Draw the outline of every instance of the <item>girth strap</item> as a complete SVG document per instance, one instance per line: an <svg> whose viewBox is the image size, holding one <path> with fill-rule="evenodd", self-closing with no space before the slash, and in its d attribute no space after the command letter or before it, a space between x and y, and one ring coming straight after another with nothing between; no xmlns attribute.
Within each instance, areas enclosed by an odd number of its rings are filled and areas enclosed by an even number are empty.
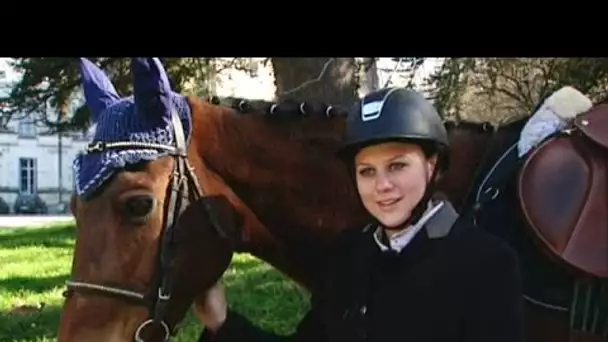
<svg viewBox="0 0 608 342"><path fill-rule="evenodd" d="M594 277L583 277L575 279L572 302L570 306L570 330L585 332L600 336L604 339L608 339L608 280Z"/></svg>

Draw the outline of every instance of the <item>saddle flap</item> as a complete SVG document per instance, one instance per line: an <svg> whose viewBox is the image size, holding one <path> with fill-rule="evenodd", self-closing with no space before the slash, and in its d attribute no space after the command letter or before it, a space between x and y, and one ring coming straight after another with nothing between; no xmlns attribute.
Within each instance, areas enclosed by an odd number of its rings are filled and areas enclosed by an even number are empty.
<svg viewBox="0 0 608 342"><path fill-rule="evenodd" d="M588 111L577 116L574 121L574 125L589 139L605 148L608 148L608 104L601 104L594 107Z"/></svg>
<svg viewBox="0 0 608 342"><path fill-rule="evenodd" d="M544 142L529 155L520 171L518 179L518 190L521 209L531 232L546 250L560 261L581 272L608 279L608 214L605 210L608 206L608 152L578 135L554 137Z"/></svg>

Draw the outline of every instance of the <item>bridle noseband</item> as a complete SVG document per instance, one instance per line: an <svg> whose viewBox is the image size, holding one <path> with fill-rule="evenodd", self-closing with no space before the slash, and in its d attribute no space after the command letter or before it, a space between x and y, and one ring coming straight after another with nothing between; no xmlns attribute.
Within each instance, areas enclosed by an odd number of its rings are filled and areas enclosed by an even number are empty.
<svg viewBox="0 0 608 342"><path fill-rule="evenodd" d="M173 124L174 144L169 145L141 142L122 141L114 142L95 141L89 144L86 153L98 153L111 149L153 149L167 152L174 157L175 161L173 170L168 188L169 198L165 208L165 215L161 239L159 243L158 264L155 279L154 288L146 294L115 286L111 286L76 280L68 280L66 284L68 289L64 294L67 298L74 292L95 292L103 295L116 297L146 306L152 315L138 326L134 336L135 342L145 342L141 335L142 331L149 325L160 325L164 331L164 341L168 341L175 332L164 319L167 305L172 295L173 282L175 273L175 257L177 251L175 237L175 221L191 202L195 201L204 196L195 173L189 163L187 157L187 145L183 126L177 112L173 109L171 119ZM215 214L210 207L206 205L206 211L213 226L220 235L224 235Z"/></svg>

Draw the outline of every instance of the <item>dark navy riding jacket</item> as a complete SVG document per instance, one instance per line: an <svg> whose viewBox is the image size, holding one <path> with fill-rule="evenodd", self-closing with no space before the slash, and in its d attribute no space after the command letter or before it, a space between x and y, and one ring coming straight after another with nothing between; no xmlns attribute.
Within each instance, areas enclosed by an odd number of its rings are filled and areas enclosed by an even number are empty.
<svg viewBox="0 0 608 342"><path fill-rule="evenodd" d="M464 216L459 219L452 206L446 203L401 252L382 252L373 237L374 229L368 228L343 232L327 270L324 284L312 292L310 309L292 336L279 336L263 331L234 311L229 311L226 322L215 334L205 331L199 341L230 342L279 342L334 342L357 341L379 342L396 341L429 342L524 342L522 280L515 252L504 242L475 226Z"/></svg>

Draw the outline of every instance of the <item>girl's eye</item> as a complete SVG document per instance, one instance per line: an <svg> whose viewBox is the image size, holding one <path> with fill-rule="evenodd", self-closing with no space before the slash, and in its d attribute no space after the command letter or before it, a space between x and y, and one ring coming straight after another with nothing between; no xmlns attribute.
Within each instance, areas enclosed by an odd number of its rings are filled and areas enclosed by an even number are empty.
<svg viewBox="0 0 608 342"><path fill-rule="evenodd" d="M407 165L406 163L400 162L394 162L389 165L389 169L392 171L398 171L406 167Z"/></svg>
<svg viewBox="0 0 608 342"><path fill-rule="evenodd" d="M373 176L374 172L373 168L363 168L358 171L359 175L365 177Z"/></svg>

